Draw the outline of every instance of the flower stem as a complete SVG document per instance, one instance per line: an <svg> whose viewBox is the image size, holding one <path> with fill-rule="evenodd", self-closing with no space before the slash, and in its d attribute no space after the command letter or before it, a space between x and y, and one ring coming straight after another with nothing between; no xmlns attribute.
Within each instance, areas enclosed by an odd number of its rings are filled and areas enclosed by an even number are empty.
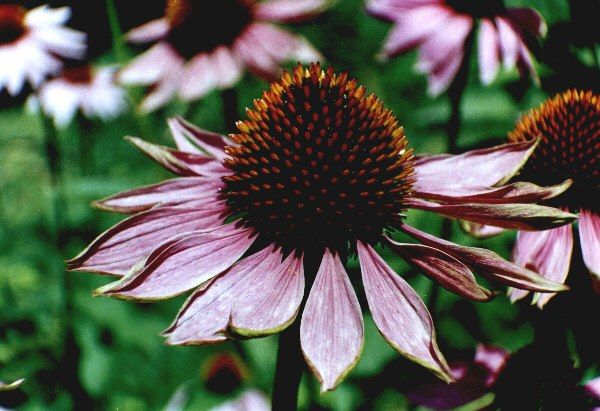
<svg viewBox="0 0 600 411"><path fill-rule="evenodd" d="M123 36L117 12L115 5L114 0L106 0L106 7L112 38L112 46L115 57L119 63L124 63L128 58L127 54L127 50L125 44L123 40Z"/></svg>
<svg viewBox="0 0 600 411"><path fill-rule="evenodd" d="M221 91L221 96L223 107L223 111L226 128L227 132L230 133L235 132L236 128L236 123L239 119L238 106L238 98L236 90L232 88L228 88Z"/></svg>
<svg viewBox="0 0 600 411"><path fill-rule="evenodd" d="M276 369L273 386L272 407L272 411L288 411L297 409L297 400L301 378L305 367L300 345L300 320L299 318L279 335L279 340L278 353Z"/></svg>

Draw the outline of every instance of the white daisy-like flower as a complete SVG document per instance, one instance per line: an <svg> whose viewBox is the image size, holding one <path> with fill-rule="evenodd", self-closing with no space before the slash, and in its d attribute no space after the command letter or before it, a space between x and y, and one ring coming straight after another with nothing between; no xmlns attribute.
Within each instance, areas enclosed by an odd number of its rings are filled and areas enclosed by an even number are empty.
<svg viewBox="0 0 600 411"><path fill-rule="evenodd" d="M115 67L92 68L89 64L84 66L65 68L60 76L44 83L39 89L37 96L37 103L47 116L52 117L56 126L61 127L67 126L73 119L79 108L83 115L89 118L94 117L105 120L109 120L116 117L127 108L126 94L122 87L118 86L114 81Z"/></svg>
<svg viewBox="0 0 600 411"><path fill-rule="evenodd" d="M80 59L85 55L86 47L86 34L63 26L71 15L71 10L67 7L52 9L45 5L29 10L17 4L1 4L0 12L0 92L5 88L13 96L19 94L27 81L34 88L38 87L48 75L57 74L61 69L63 64L60 58Z"/></svg>

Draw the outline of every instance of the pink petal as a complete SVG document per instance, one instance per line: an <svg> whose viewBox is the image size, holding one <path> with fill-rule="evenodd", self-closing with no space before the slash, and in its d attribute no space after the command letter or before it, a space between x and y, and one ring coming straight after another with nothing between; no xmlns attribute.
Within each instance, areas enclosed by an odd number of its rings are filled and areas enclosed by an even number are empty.
<svg viewBox="0 0 600 411"><path fill-rule="evenodd" d="M231 172L223 166L219 161L209 156L174 150L168 147L156 145L145 141L135 137L126 137L127 140L149 157L161 165L166 169L179 176L197 176L220 177Z"/></svg>
<svg viewBox="0 0 600 411"><path fill-rule="evenodd" d="M219 74L218 70L212 58L206 53L202 53L193 57L184 67L184 73L179 91L180 96L187 101L195 100L203 97L217 87Z"/></svg>
<svg viewBox="0 0 600 411"><path fill-rule="evenodd" d="M459 155L441 155L420 157L416 160L415 169L417 176L417 180L414 185L415 190L420 191L441 193L452 189L491 187L509 179L523 166L537 145L535 141L499 145L494 147L469 151Z"/></svg>
<svg viewBox="0 0 600 411"><path fill-rule="evenodd" d="M255 18L262 20L284 23L293 23L302 21L315 16L323 12L333 2L330 0L271 0L259 2L255 5L254 12Z"/></svg>
<svg viewBox="0 0 600 411"><path fill-rule="evenodd" d="M585 392L591 397L597 400L600 400L600 377L597 377L593 379L588 381L584 386Z"/></svg>
<svg viewBox="0 0 600 411"><path fill-rule="evenodd" d="M585 264L589 271L600 281L600 215L590 210L581 209L579 215L579 234L583 258Z"/></svg>
<svg viewBox="0 0 600 411"><path fill-rule="evenodd" d="M478 45L478 50L480 74L480 78L483 84L490 84L495 77L499 67L499 38L495 27L492 21L488 19L482 19L480 23Z"/></svg>
<svg viewBox="0 0 600 411"><path fill-rule="evenodd" d="M225 154L224 150L226 145L232 143L227 137L220 134L208 131L197 127L180 117L175 117L168 120L169 127L177 146L181 151L199 154L205 153L210 155L221 161L225 158Z"/></svg>
<svg viewBox="0 0 600 411"><path fill-rule="evenodd" d="M118 75L119 81L124 84L142 84L147 85L155 83L166 77L175 70L178 72L183 65L183 58L167 43L162 42L155 45L145 52L131 61L126 67L122 69Z"/></svg>
<svg viewBox="0 0 600 411"><path fill-rule="evenodd" d="M223 206L219 207L213 206L209 209L202 209L175 207L162 207L137 214L119 223L100 235L84 250L77 256L68 262L69 270L92 272L122 276L128 273L133 266L142 261L160 244L183 233L216 227L222 224Z"/></svg>
<svg viewBox="0 0 600 411"><path fill-rule="evenodd" d="M231 267L248 249L254 241L253 229L236 229L232 223L212 230L199 231L163 244L149 255L145 264L140 270L126 277L121 281L111 284L99 290L100 293L128 299L145 300L167 299L194 288L207 281Z"/></svg>
<svg viewBox="0 0 600 411"><path fill-rule="evenodd" d="M359 303L343 265L338 255L334 255L326 249L302 316L300 335L303 353L313 371L317 376L322 385L322 391L333 390L357 363L361 353L364 340L363 319Z"/></svg>
<svg viewBox="0 0 600 411"><path fill-rule="evenodd" d="M408 225L401 225L401 230L424 244L437 248L457 259L461 261L466 265L474 269L479 273L493 280L509 285L529 290L540 291L561 291L567 289L563 284L551 282L532 271L509 262L505 260L500 256L492 251L481 248L462 246L433 236Z"/></svg>
<svg viewBox="0 0 600 411"><path fill-rule="evenodd" d="M430 35L435 32L439 25L443 23L452 13L448 8L434 5L427 7L421 7L406 11L399 15L384 44L384 53L388 58L405 52L415 47Z"/></svg>
<svg viewBox="0 0 600 411"><path fill-rule="evenodd" d="M517 27L524 30L526 32L535 37L541 37L545 35L547 31L547 26L542 16L535 10L531 8L508 8L506 11L506 17Z"/></svg>
<svg viewBox="0 0 600 411"><path fill-rule="evenodd" d="M150 91L144 98L140 104L139 111L144 114L148 114L165 105L170 101L177 92L180 87L181 81L183 74L182 69L182 65L177 65L173 64L167 74L153 85Z"/></svg>
<svg viewBox="0 0 600 411"><path fill-rule="evenodd" d="M404 13L409 12L414 9L418 9L422 7L433 5L443 5L443 0L368 0L366 6L367 11L371 14L379 18L393 22L402 17Z"/></svg>
<svg viewBox="0 0 600 411"><path fill-rule="evenodd" d="M388 342L401 354L407 358L427 368L439 377L447 381L453 381L447 364L436 343L434 327L430 314L420 298L408 284L389 267L370 245L357 241L357 247L363 282L368 303L374 320L379 330Z"/></svg>
<svg viewBox="0 0 600 411"><path fill-rule="evenodd" d="M492 225L498 227L525 230L544 230L570 223L577 219L576 215L550 207L533 204L481 204L475 203L453 204L440 204L417 198L410 198L406 200L406 205L413 208L437 213L449 217L466 220L486 225Z"/></svg>
<svg viewBox="0 0 600 411"><path fill-rule="evenodd" d="M500 374L506 365L506 363L510 355L507 351L502 348L482 344L478 344L475 355L474 363L489 371L484 381L484 385L489 388L496 382Z"/></svg>
<svg viewBox="0 0 600 411"><path fill-rule="evenodd" d="M504 17L496 17L495 21L498 32L501 53L502 55L504 67L507 69L512 69L517 61L520 41L519 36L512 25Z"/></svg>
<svg viewBox="0 0 600 411"><path fill-rule="evenodd" d="M187 301L174 322L164 333L168 336L167 343L176 345L207 344L224 340L229 334L257 337L279 332L290 324L296 316L302 299L304 287L304 279L302 258L297 258L292 254L282 261L283 257L280 250L268 247L240 261L228 271L194 293Z"/></svg>
<svg viewBox="0 0 600 411"><path fill-rule="evenodd" d="M243 66L233 53L226 46L219 46L214 51L211 56L215 69L218 74L216 77L216 83L219 88L224 89L233 87L240 79L243 73Z"/></svg>
<svg viewBox="0 0 600 411"><path fill-rule="evenodd" d="M537 272L545 278L553 282L564 283L568 274L570 265L573 246L573 236L571 224L554 229L538 232L518 232L516 242L513 254L513 261L520 266L525 267ZM552 293L546 294L538 294L534 299L540 309L556 294ZM523 298L527 293L510 290L509 293L512 301Z"/></svg>
<svg viewBox="0 0 600 411"><path fill-rule="evenodd" d="M146 43L159 40L165 37L170 32L170 26L168 20L165 18L160 18L151 21L131 30L125 34L127 41L134 43Z"/></svg>
<svg viewBox="0 0 600 411"><path fill-rule="evenodd" d="M462 229L468 233L476 238L483 239L493 237L502 233L506 230L503 228L486 225L464 221L464 220L460 222Z"/></svg>
<svg viewBox="0 0 600 411"><path fill-rule="evenodd" d="M131 190L94 202L94 206L104 210L122 213L135 213L147 210L158 205L173 205L191 201L198 201L205 200L208 204L212 201L218 201L219 190L223 184L219 178L211 177L182 177L173 179L157 184L143 187Z"/></svg>
<svg viewBox="0 0 600 411"><path fill-rule="evenodd" d="M415 190L415 197L434 200L449 204L471 203L494 204L525 203L534 203L553 198L565 192L572 184L573 180L568 180L555 186L541 187L532 183L522 182L518 182L498 187L474 187L460 186L448 187L442 193L435 190L425 188L423 191L419 190Z"/></svg>
<svg viewBox="0 0 600 411"><path fill-rule="evenodd" d="M416 244L406 244L395 242L386 236L386 244L406 261L446 289L463 297L478 301L488 301L494 298L495 294L481 286L477 283L473 274L470 269L457 259L446 253L433 247Z"/></svg>

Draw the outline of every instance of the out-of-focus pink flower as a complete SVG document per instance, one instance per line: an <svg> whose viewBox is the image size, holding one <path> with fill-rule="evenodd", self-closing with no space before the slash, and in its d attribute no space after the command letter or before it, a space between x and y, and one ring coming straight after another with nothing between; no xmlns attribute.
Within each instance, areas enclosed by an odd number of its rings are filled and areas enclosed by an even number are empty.
<svg viewBox="0 0 600 411"><path fill-rule="evenodd" d="M53 118L56 126L61 127L67 126L72 120L79 109L87 117L95 117L105 120L113 119L125 110L127 105L125 91L114 82L115 69L109 67L97 68L86 65L78 67L65 68L60 76L44 83L40 88L37 94L36 102L47 115Z"/></svg>
<svg viewBox="0 0 600 411"><path fill-rule="evenodd" d="M585 383L584 388L585 392L591 397L597 400L600 400L600 377L597 377Z"/></svg>
<svg viewBox="0 0 600 411"><path fill-rule="evenodd" d="M515 180L529 181L542 185L557 184L566 179L572 179L572 186L564 193L548 202L553 205L578 213L579 238L584 262L590 272L593 286L600 294L600 207L598 201L600 194L600 96L589 92L570 90L557 95L522 117L515 130L508 135L511 142L535 141L539 138L539 143ZM537 232L518 232L512 259L519 265L530 268L550 280L564 283L569 272L574 242L572 225L566 225L555 229ZM534 301L541 308L553 297L552 293L534 296ZM524 298L529 291L510 289L510 296L513 301ZM498 231L484 226L473 227L475 234L480 234L482 229L494 233Z"/></svg>
<svg viewBox="0 0 600 411"><path fill-rule="evenodd" d="M219 406L212 408L211 411L270 411L271 407L268 398L262 392L255 390L247 390L237 398L229 401Z"/></svg>
<svg viewBox="0 0 600 411"><path fill-rule="evenodd" d="M129 64L120 74L121 81L126 84L143 84L152 85L152 90L144 100L141 107L144 111L151 111L165 104L176 94L184 100L197 100L212 90L230 88L237 83L247 68L270 81L280 73L282 63L290 60L305 62L320 60L320 55L304 38L292 34L273 24L302 21L323 11L331 0L269 0L265 1L245 0L223 0L210 2L201 0L168 0L164 17L132 30L126 35L130 41L136 43L159 42Z"/></svg>
<svg viewBox="0 0 600 411"><path fill-rule="evenodd" d="M0 91L5 88L11 96L19 94L27 81L35 89L43 82L48 75L57 74L61 69L63 64L60 58L78 59L83 57L86 51L85 34L63 26L70 17L70 9L66 7L51 9L47 6L41 6L28 11L18 4L0 4Z"/></svg>
<svg viewBox="0 0 600 411"><path fill-rule="evenodd" d="M368 0L366 9L373 15L394 23L393 27L384 45L382 53L384 57L392 57L415 48L419 50L417 70L428 75L430 93L436 95L446 90L453 80L462 64L465 54L466 40L472 33L478 19L479 25L477 44L480 76L482 83L487 84L493 81L502 63L507 70L517 66L522 75L528 72L536 76L527 42L545 34L546 28L543 18L532 8L505 8L500 0L484 1L446 0Z"/></svg>
<svg viewBox="0 0 600 411"><path fill-rule="evenodd" d="M452 292L477 301L489 301L495 294L477 284L473 270L498 282L543 293L565 289L487 250L462 246L436 238L403 223L404 213L413 208L435 212L446 216L519 229L541 229L569 223L576 216L533 203L561 192L561 187L545 188L527 184L494 187L521 166L534 148L535 142L516 143L462 154L415 161L401 126L379 100L347 77L313 64L308 70L300 66L277 81L247 112L248 119L238 123L239 132L228 137L198 129L178 118L169 122L178 149L165 148L137 139L129 139L137 148L180 177L160 184L139 188L97 202L100 208L134 215L105 232L69 263L69 269L120 276L119 280L98 290L100 294L135 300L162 300L195 289L165 334L170 345L213 344L231 337L259 337L278 332L290 325L299 313L305 290L304 264L315 268L306 273L312 286L302 314L300 330L302 351L325 391L333 389L358 361L363 345L363 316L344 264L350 255L357 255L369 308L380 331L399 353L431 370L442 379L451 380L450 370L438 348L432 318L417 293L385 263L374 247L381 243ZM422 244L396 242L388 236L393 229L417 240ZM471 180L480 184L474 189Z"/></svg>
<svg viewBox="0 0 600 411"><path fill-rule="evenodd" d="M474 359L469 362L450 362L450 368L455 382L448 384L436 379L431 379L415 386L405 392L408 399L415 404L436 409L448 409L458 407L469 403L481 397L490 391L491 387L495 384L509 357L509 353L501 348L481 344L477 346Z"/></svg>

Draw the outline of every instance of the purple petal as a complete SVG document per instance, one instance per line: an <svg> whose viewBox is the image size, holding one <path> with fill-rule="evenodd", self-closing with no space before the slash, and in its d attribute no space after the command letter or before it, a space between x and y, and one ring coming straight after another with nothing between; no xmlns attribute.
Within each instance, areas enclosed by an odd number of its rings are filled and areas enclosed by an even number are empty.
<svg viewBox="0 0 600 411"><path fill-rule="evenodd" d="M149 255L145 264L139 271L135 272L119 281L101 288L98 293L129 299L146 301L170 298L196 287L228 269L247 251L254 241L253 229L236 229L233 223L215 229L196 232L163 244Z"/></svg>
<svg viewBox="0 0 600 411"><path fill-rule="evenodd" d="M495 294L477 284L474 276L470 269L457 259L450 255L436 248L428 246L416 244L405 244L396 242L387 237L387 245L411 265L418 269L446 289L463 297L478 301L488 301L494 298Z"/></svg>
<svg viewBox="0 0 600 411"><path fill-rule="evenodd" d="M418 191L443 193L451 189L491 187L509 179L523 166L537 145L537 141L528 141L501 145L489 148L469 151L459 155L447 155L427 156L418 158L415 163L415 170L417 174L417 180L414 185L414 189Z"/></svg>
<svg viewBox="0 0 600 411"><path fill-rule="evenodd" d="M495 21L498 32L501 53L502 55L504 67L507 69L512 69L517 61L519 49L520 40L518 35L514 28L509 21L502 17L496 17Z"/></svg>
<svg viewBox="0 0 600 411"><path fill-rule="evenodd" d="M357 241L357 247L363 282L368 303L374 320L379 330L387 341L403 356L425 367L444 380L449 381L453 380L447 364L436 343L434 326L430 314L420 298L410 286L388 266L370 245Z"/></svg>
<svg viewBox="0 0 600 411"><path fill-rule="evenodd" d="M434 212L449 217L466 220L486 225L523 230L544 230L570 223L577 219L576 215L550 207L533 204L479 204L475 203L457 204L439 204L416 198L410 198L406 200L407 206L417 209Z"/></svg>
<svg viewBox="0 0 600 411"><path fill-rule="evenodd" d="M412 237L425 244L439 249L454 257L483 275L501 283L529 290L545 292L552 291L561 291L567 289L562 283L555 283L544 278L532 271L507 261L497 254L487 249L457 245L449 241L438 238L407 225L402 225L400 229Z"/></svg>
<svg viewBox="0 0 600 411"><path fill-rule="evenodd" d="M145 211L158 205L173 205L180 204L191 201L200 201L204 200L208 204L219 201L218 198L219 190L223 184L219 178L211 177L183 177L173 179L157 184L143 187L131 190L94 202L94 206L104 210L122 213L134 213Z"/></svg>
<svg viewBox="0 0 600 411"><path fill-rule="evenodd" d="M393 22L402 17L406 13L423 7L435 5L440 6L444 3L440 0L368 0L366 6L367 11L371 14L379 18Z"/></svg>
<svg viewBox="0 0 600 411"><path fill-rule="evenodd" d="M506 230L503 228L486 225L464 221L464 220L460 222L462 229L468 233L476 238L483 239L493 237L502 233Z"/></svg>
<svg viewBox="0 0 600 411"><path fill-rule="evenodd" d="M568 274L570 265L573 246L573 236L571 224L554 229L538 232L518 232L516 242L513 254L513 261L517 264L535 271L548 280L560 283L564 283ZM537 303L538 307L542 308L555 294L549 293L547 294L537 295L534 299ZM520 299L527 295L527 292L511 290L509 292L512 301Z"/></svg>
<svg viewBox="0 0 600 411"><path fill-rule="evenodd" d="M358 361L363 347L364 338L363 319L359 303L343 265L338 255L333 255L327 248L303 312L300 333L302 350L309 365L318 378L322 385L322 391L333 390L350 371Z"/></svg>
<svg viewBox="0 0 600 411"><path fill-rule="evenodd" d="M295 318L301 302L304 288L304 279L302 258L296 258L292 253L284 262L281 251L268 247L241 260L228 271L197 291L189 298L173 323L164 333L168 337L167 343L176 345L207 344L224 340L229 334L258 337L278 332L288 326Z"/></svg>
<svg viewBox="0 0 600 411"><path fill-rule="evenodd" d="M180 117L176 117L168 119L168 124L176 144L181 151L199 154L206 153L214 157L220 161L224 159L225 155L224 149L227 144L231 144L230 140L225 136L199 128Z"/></svg>
<svg viewBox="0 0 600 411"><path fill-rule="evenodd" d="M524 30L526 32L535 37L541 37L545 35L547 31L547 26L542 16L535 10L531 8L508 8L506 11L506 17L517 27Z"/></svg>
<svg viewBox="0 0 600 411"><path fill-rule="evenodd" d="M270 0L260 2L255 5L254 12L254 16L258 19L267 21L271 21L283 23L290 23L299 22L315 16L326 10L326 8L333 2L330 0Z"/></svg>
<svg viewBox="0 0 600 411"><path fill-rule="evenodd" d="M490 84L495 77L499 67L499 40L497 31L492 21L486 18L485 18L480 21L478 44L478 53L480 74L480 78L483 84Z"/></svg>
<svg viewBox="0 0 600 411"><path fill-rule="evenodd" d="M159 40L165 37L171 29L167 18L160 18L151 21L131 30L125 34L127 41L134 43L146 43Z"/></svg>
<svg viewBox="0 0 600 411"><path fill-rule="evenodd" d="M579 234L583 258L585 264L589 271L600 280L600 215L592 211L584 209L581 209L579 215Z"/></svg>
<svg viewBox="0 0 600 411"><path fill-rule="evenodd" d="M162 207L137 214L119 223L100 235L84 250L77 256L68 262L68 269L75 271L82 271L123 276L129 272L132 267L145 258L160 244L183 233L216 227L222 224L222 207L214 206L208 209L202 209L178 207Z"/></svg>
<svg viewBox="0 0 600 411"><path fill-rule="evenodd" d="M591 397L597 400L600 400L600 377L597 377L593 379L588 381L584 386L585 392Z"/></svg>
<svg viewBox="0 0 600 411"><path fill-rule="evenodd" d="M200 53L192 58L186 65L184 69L185 73L179 92L180 96L187 101L199 99L203 97L217 87L218 81L219 73L214 61L208 53Z"/></svg>
<svg viewBox="0 0 600 411"><path fill-rule="evenodd" d="M526 182L518 182L498 187L449 187L442 192L438 192L434 190L415 190L415 196L420 198L436 200L448 204L475 203L491 204L516 203L533 203L553 198L565 192L572 184L572 180L566 180L562 183L554 186L542 187Z"/></svg>
<svg viewBox="0 0 600 411"><path fill-rule="evenodd" d="M506 363L511 354L502 348L482 344L478 344L475 355L474 363L483 368L488 372L484 380L484 385L489 388L496 382L500 374L506 365Z"/></svg>

